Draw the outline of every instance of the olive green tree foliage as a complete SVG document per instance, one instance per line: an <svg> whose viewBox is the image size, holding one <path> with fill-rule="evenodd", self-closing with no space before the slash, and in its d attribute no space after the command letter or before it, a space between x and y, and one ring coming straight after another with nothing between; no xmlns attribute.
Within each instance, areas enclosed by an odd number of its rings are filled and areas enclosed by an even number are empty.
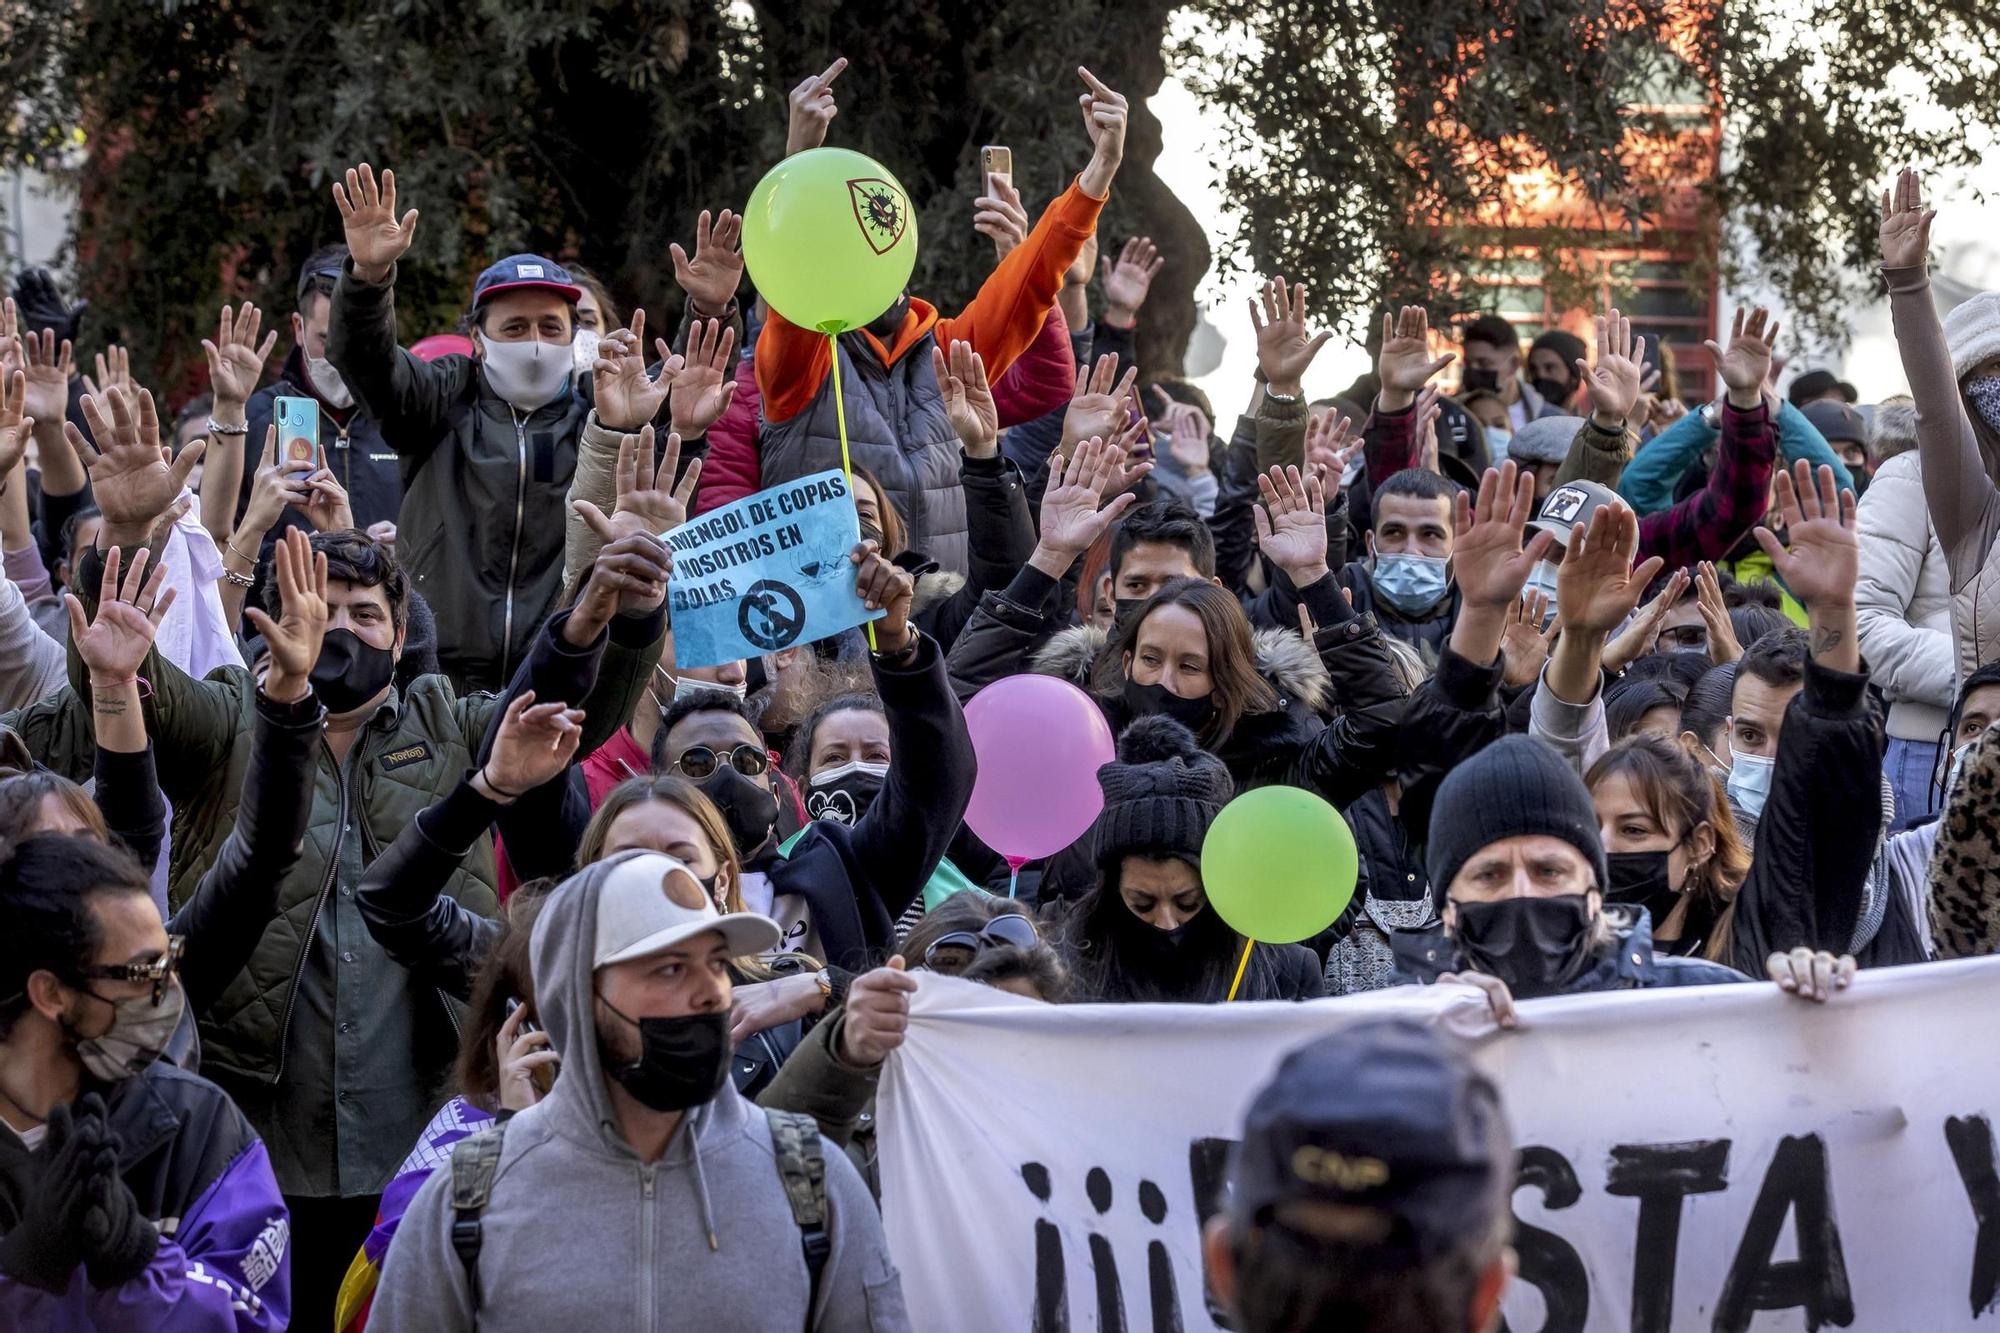
<svg viewBox="0 0 2000 1333"><path fill-rule="evenodd" d="M1225 111L1236 150L1224 171L1229 192L1245 202L1240 251L1251 264L1311 281L1319 307L1359 317L1401 300L1479 307L1483 293L1462 281L1495 246L1533 246L1558 289L1578 290L1595 282L1588 247L1724 240L1704 256L1728 283L1768 283L1814 333L1835 334L1844 306L1873 272L1878 189L1905 163L1940 172L1976 166L1980 148L1969 132L2000 117L2000 7L1989 0L1410 0L1208 0L1174 67L1197 72L1200 93ZM1548 167L1573 183L1587 205L1576 227L1552 233L1525 228L1514 185ZM1695 180L1696 226L1674 228L1662 182ZM1722 147L1685 135L1711 113L1720 93ZM1634 149L1678 142L1690 160L1659 162ZM1913 118L1905 99L1937 108Z"/></svg>
<svg viewBox="0 0 2000 1333"><path fill-rule="evenodd" d="M922 247L916 290L951 309L971 295L994 262L990 243L970 230L980 144L1010 144L1031 212L1045 204L1089 158L1073 68L1084 62L1138 103L1159 85L1167 3L1145 0L1105 9L1084 0L964 0L947 6L915 0L808 0L734 7L719 0L354 0L310 4L224 0L0 0L0 86L18 91L0 131L0 161L31 164L76 182L81 201L73 255L79 288L92 298L91 336L130 343L138 365L161 366L162 389L194 387L219 300L246 297L287 312L299 262L341 234L329 187L339 170L361 160L396 170L402 201L423 213L414 250L398 274L398 313L404 341L456 326L477 272L494 257L529 249L590 266L624 306L645 305L655 330L679 313L668 244L690 245L699 211L739 206L784 148L787 91L839 53L849 57L829 142L873 153L899 175L919 207ZM1210 260L1198 225L1149 173L1159 127L1136 108L1130 150L1104 223L1106 237L1152 233L1175 260L1156 286L1152 346L1186 339L1194 284Z"/></svg>

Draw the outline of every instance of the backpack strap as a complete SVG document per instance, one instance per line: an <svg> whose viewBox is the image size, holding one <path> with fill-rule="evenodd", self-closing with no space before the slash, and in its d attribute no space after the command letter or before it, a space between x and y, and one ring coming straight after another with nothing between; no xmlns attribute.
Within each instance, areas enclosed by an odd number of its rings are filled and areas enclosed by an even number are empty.
<svg viewBox="0 0 2000 1333"><path fill-rule="evenodd" d="M487 1205L500 1158L505 1126L504 1120L454 1145L450 1161L452 1177L451 1201L454 1217L450 1233L451 1244L465 1268L472 1311L475 1317L481 1301L477 1264L483 1240L481 1214Z"/></svg>
<svg viewBox="0 0 2000 1333"><path fill-rule="evenodd" d="M823 1272L831 1251L823 1142L815 1119L803 1113L764 1108L771 1132L776 1164L796 1225L800 1228L802 1250L809 1276L808 1326L816 1310Z"/></svg>

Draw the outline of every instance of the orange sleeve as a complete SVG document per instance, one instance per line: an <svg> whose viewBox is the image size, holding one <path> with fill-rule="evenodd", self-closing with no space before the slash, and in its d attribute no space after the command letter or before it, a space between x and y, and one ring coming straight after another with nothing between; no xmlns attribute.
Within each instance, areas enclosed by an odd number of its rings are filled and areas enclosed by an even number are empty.
<svg viewBox="0 0 2000 1333"><path fill-rule="evenodd" d="M757 339L754 360L755 376L766 419L774 422L787 420L806 409L817 394L831 366L828 336L793 324L772 309Z"/></svg>
<svg viewBox="0 0 2000 1333"><path fill-rule="evenodd" d="M989 380L997 379L1035 340L1061 288L1063 276L1093 234L1105 200L1089 196L1075 183L1043 213L1027 240L1008 255L986 279L977 295L957 317L938 320L934 333L941 346L954 339L967 340L984 361Z"/></svg>

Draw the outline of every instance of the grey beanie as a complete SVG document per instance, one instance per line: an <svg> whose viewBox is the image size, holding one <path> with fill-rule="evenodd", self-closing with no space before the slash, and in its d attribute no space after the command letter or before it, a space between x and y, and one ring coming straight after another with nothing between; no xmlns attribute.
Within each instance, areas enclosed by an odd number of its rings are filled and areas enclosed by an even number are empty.
<svg viewBox="0 0 2000 1333"><path fill-rule="evenodd" d="M1583 781L1552 746L1523 734L1501 738L1454 767L1439 786L1433 806L1427 850L1427 866L1434 902L1442 910L1449 886L1466 861L1490 844L1516 836L1545 835L1570 843L1591 863L1600 891L1608 884L1608 871L1593 800Z"/></svg>
<svg viewBox="0 0 2000 1333"><path fill-rule="evenodd" d="M1584 423L1581 418L1565 415L1545 417L1529 422L1514 433L1507 447L1507 457L1519 463L1536 462L1561 463L1567 456L1576 435Z"/></svg>

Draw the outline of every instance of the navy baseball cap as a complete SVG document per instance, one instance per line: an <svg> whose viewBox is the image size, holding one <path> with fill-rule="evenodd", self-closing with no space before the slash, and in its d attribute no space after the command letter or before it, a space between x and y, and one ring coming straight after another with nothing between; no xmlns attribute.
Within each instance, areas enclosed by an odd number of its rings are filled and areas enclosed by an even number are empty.
<svg viewBox="0 0 2000 1333"><path fill-rule="evenodd" d="M1866 447L1868 440L1868 426L1860 412L1846 403L1830 399L1819 399L1805 405L1800 411L1811 425L1829 442L1849 442L1858 443Z"/></svg>
<svg viewBox="0 0 2000 1333"><path fill-rule="evenodd" d="M472 302L475 309L496 293L511 290L537 288L555 291L572 303L580 300L582 292L566 269L547 258L532 254L517 254L498 261L483 272L475 283Z"/></svg>
<svg viewBox="0 0 2000 1333"><path fill-rule="evenodd" d="M1235 1175L1232 1211L1249 1225L1285 1224L1281 1211L1289 1204L1330 1204L1376 1210L1389 1216L1391 1228L1379 1246L1384 1255L1424 1263L1487 1231L1495 1208L1504 1205L1513 1156L1497 1089L1454 1042L1434 1029L1403 1018L1365 1021L1291 1051L1248 1110Z"/></svg>

